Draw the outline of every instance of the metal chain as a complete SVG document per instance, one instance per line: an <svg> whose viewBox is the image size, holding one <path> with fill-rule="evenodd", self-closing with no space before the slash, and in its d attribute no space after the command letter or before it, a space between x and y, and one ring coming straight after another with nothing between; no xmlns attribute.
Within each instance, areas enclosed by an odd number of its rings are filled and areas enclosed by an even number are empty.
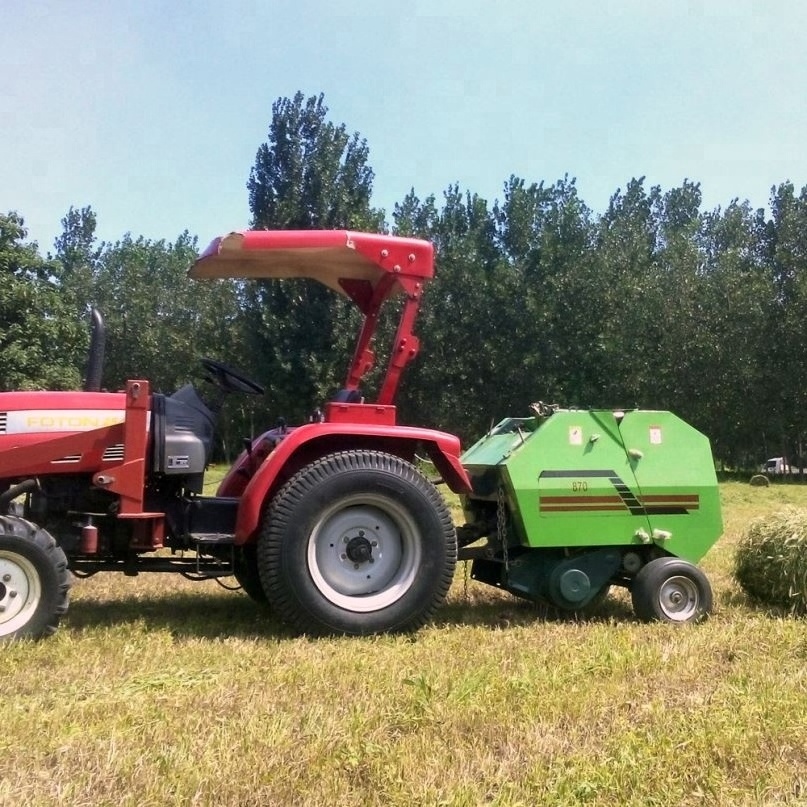
<svg viewBox="0 0 807 807"><path fill-rule="evenodd" d="M507 531L507 525L505 503L505 493L504 486L499 486L497 496L497 537L501 545L502 549L505 571L509 571L509 561Z"/></svg>
<svg viewBox="0 0 807 807"><path fill-rule="evenodd" d="M467 604L469 597L468 591L469 587L469 560L463 561L464 566L463 589L463 599Z"/></svg>

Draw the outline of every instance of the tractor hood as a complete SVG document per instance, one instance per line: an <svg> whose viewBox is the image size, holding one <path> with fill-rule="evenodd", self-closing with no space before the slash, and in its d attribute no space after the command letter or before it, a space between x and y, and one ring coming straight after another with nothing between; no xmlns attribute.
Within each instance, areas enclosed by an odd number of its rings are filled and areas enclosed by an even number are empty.
<svg viewBox="0 0 807 807"><path fill-rule="evenodd" d="M190 269L189 276L193 278L302 278L313 279L350 298L367 314L374 296L386 298L407 290L403 279L424 281L433 277L433 249L430 243L422 240L340 230L281 231L254 230L236 232L214 239Z"/></svg>

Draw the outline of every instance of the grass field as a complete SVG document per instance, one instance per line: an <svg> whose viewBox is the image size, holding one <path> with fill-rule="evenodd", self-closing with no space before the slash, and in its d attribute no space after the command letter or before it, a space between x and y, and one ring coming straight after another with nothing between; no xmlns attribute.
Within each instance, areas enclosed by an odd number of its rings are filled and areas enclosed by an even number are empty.
<svg viewBox="0 0 807 807"><path fill-rule="evenodd" d="M705 624L680 628L637 623L624 593L612 596L592 619L561 618L466 580L462 563L448 601L435 623L414 636L313 640L290 636L270 613L260 611L242 593L162 574L131 579L104 574L75 584L71 609L58 634L47 641L2 646L2 730L0 734L0 805L331 805L775 805L807 805L807 622L757 610L744 598L731 577L734 548L747 521L789 503L807 506L807 488L799 486L760 488L728 482L721 487L727 533L702 563L715 589L716 613Z"/></svg>

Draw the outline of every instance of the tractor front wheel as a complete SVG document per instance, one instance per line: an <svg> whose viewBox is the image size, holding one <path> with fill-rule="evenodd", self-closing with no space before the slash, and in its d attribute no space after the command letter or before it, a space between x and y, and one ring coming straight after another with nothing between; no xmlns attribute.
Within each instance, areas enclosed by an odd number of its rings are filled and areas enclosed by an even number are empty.
<svg viewBox="0 0 807 807"><path fill-rule="evenodd" d="M0 641L21 638L37 638L51 634L56 630L61 616L67 611L71 581L64 553L48 532L25 520L14 516L0 516Z"/></svg>
<svg viewBox="0 0 807 807"><path fill-rule="evenodd" d="M281 617L300 631L311 634L348 634L359 635L416 629L426 622L445 598L453 577L456 561L456 535L449 512L438 491L411 464L394 455L373 451L346 451L326 456L303 469L282 488L271 504L258 544L258 563L264 590Z"/></svg>
<svg viewBox="0 0 807 807"><path fill-rule="evenodd" d="M653 559L640 569L631 586L632 601L635 613L642 621L661 621L679 624L697 622L705 618L712 610L712 591L708 579L698 567L686 561L671 557Z"/></svg>

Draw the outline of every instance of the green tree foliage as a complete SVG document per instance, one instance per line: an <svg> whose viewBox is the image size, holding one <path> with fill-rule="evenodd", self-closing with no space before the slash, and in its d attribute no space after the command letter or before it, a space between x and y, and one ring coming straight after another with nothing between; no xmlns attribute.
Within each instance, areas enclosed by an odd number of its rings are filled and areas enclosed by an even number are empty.
<svg viewBox="0 0 807 807"><path fill-rule="evenodd" d="M711 437L715 452L723 461L734 467L753 467L768 450L764 442L772 424L766 404L769 369L766 356L775 338L768 331L768 320L774 301L771 267L765 259L765 223L763 210L752 210L748 204L734 201L724 211L718 210L704 215L701 236L704 273L701 298L704 311L700 326L708 332L710 351L700 377L702 388L699 404L700 425ZM689 369L685 364L681 369L685 375Z"/></svg>
<svg viewBox="0 0 807 807"><path fill-rule="evenodd" d="M660 188L645 189L643 179L634 179L613 195L596 228L595 252L602 292L595 304L600 325L600 336L604 354L604 399L613 405L631 406L640 403L648 404L648 392L654 388L659 364L656 348L661 330L659 304L655 298L654 280L657 276L658 213L661 202Z"/></svg>
<svg viewBox="0 0 807 807"><path fill-rule="evenodd" d="M804 404L807 376L804 359L807 348L807 217L807 186L797 195L792 183L786 182L773 189L771 199L772 216L767 233L766 246L771 266L774 297L765 333L760 335L763 346L762 360L768 369L769 379L765 385L768 398L766 410L771 416L769 432L772 445L778 448L771 453L803 457L807 454L807 409Z"/></svg>
<svg viewBox="0 0 807 807"><path fill-rule="evenodd" d="M373 173L368 163L369 151L365 140L328 120L328 110L322 95L306 98L299 92L292 98L279 98L273 105L267 141L259 147L247 186L254 229L348 229L377 231L383 228L383 212L371 208ZM324 287L303 281L280 282L244 284L244 334L252 357L251 372L272 390L268 406L278 415L300 419L333 394L343 378L358 320L354 307Z"/></svg>
<svg viewBox="0 0 807 807"><path fill-rule="evenodd" d="M78 210L72 207L62 221L63 231L55 242L60 292L63 298L71 302L80 316L84 316L91 306L98 307L106 321L107 343L104 383L108 388L121 388L128 377L148 378L156 389L172 391L198 373L200 356L207 355L224 360L243 351L238 345L237 322L240 308L237 285L227 281L189 281L186 272L198 254L197 240L185 232L173 242L151 240L127 234L117 242L99 244L95 236L96 215L89 206Z"/></svg>
<svg viewBox="0 0 807 807"><path fill-rule="evenodd" d="M437 277L427 292L420 327L424 351L400 400L405 416L460 433L467 441L504 414L526 414L529 401L540 399L576 406L637 406L672 409L712 436L718 457L734 467L753 467L767 453L802 456L805 433L800 394L807 384L802 372L804 305L805 193L798 197L788 183L773 190L771 219L736 200L726 209L703 213L699 184L688 181L665 192L636 178L614 194L605 213L595 219L567 177L553 185L531 184L512 176L491 211L479 197L449 187L440 209L432 196L421 202L412 191L393 213L395 232L432 239L437 248Z"/></svg>
<svg viewBox="0 0 807 807"><path fill-rule="evenodd" d="M380 229L383 225L383 212L372 209L370 204L374 174L368 163L369 148L356 132L349 135L344 124L336 125L327 119L328 111L322 94L306 98L298 91L293 99L280 98L273 104L267 142L259 147L247 186L253 227L264 229Z"/></svg>
<svg viewBox="0 0 807 807"><path fill-rule="evenodd" d="M445 193L443 210L435 210L432 196L421 204L413 193L395 210L395 232L424 236L436 243L436 279L426 291L421 333L425 349L401 408L408 418L417 413L421 420L459 432L467 441L507 414L528 412L529 403L539 399L584 399L597 382L586 370L597 366L594 357L598 324L589 311L596 293L592 257L590 212L578 197L574 183L565 179L548 188L511 177L505 186L504 201L490 209L486 201L453 185Z"/></svg>
<svg viewBox="0 0 807 807"><path fill-rule="evenodd" d="M785 182L771 190L770 213L735 199L724 209L703 211L700 185L689 180L665 191L636 177L614 193L604 213L595 216L580 197L573 179L535 183L512 175L493 204L454 183L439 198L409 193L393 210L391 226L397 234L428 239L436 246L436 278L426 289L417 329L423 350L405 374L398 398L401 421L438 427L461 435L466 444L503 416L526 415L535 399L564 405L663 408L675 411L711 437L717 457L729 466L751 468L767 456L786 455L794 465L807 456L807 364L807 192ZM16 213L0 217L0 387L78 387L84 371L88 306L95 304L104 312L108 329L105 386L118 388L129 377L149 378L156 389L169 392L197 374L199 356L207 355L241 367L269 389L266 404L232 398L223 424L227 446L237 447L237 437L272 426L278 414L298 422L335 392L342 380L359 323L356 308L327 289L306 282L188 282L185 273L197 254L196 240L186 233L171 243L126 235L115 243L97 244L95 211L88 207L69 209L52 259L42 259ZM373 173L365 140L330 120L323 96L297 95L274 102L266 142L259 147L247 184L253 228L385 230L384 213L372 206ZM392 319L381 322L377 347L380 359L392 335ZM370 374L366 391L370 397L384 366Z"/></svg>
<svg viewBox="0 0 807 807"><path fill-rule="evenodd" d="M80 371L73 360L79 346L85 341L84 331L71 309L60 295L57 278L60 268L58 262L43 259L39 254L36 243L26 243L27 234L23 218L15 212L0 216L0 329L0 389L70 389L80 383Z"/></svg>
<svg viewBox="0 0 807 807"><path fill-rule="evenodd" d="M60 276L62 291L71 295L82 306L87 305L87 299L91 292L94 273L102 248L97 242L96 234L97 216L90 206L78 209L71 206L68 212L62 220L62 233L55 241L56 257L61 265Z"/></svg>
<svg viewBox="0 0 807 807"><path fill-rule="evenodd" d="M599 369L600 327L596 303L600 296L599 279L593 263L591 213L579 197L573 180L565 178L548 187L534 184L527 186L523 180L512 177L505 187L504 203L496 211L502 244L509 244L508 253L512 268L520 278L523 286L524 312L519 328L527 338L520 399L522 409L531 399L560 399L575 405L587 405L592 399L592 390L600 387Z"/></svg>
<svg viewBox="0 0 807 807"><path fill-rule="evenodd" d="M89 206L79 209L71 207L62 220L62 233L54 242L58 267L56 274L60 296L65 307L73 311L76 320L83 323L85 334L89 333L89 313L92 307L96 303L94 285L102 245L98 245L95 233L97 222L96 214ZM82 377L86 377L87 339L82 339L72 354L65 356L65 360L82 369Z"/></svg>
<svg viewBox="0 0 807 807"><path fill-rule="evenodd" d="M99 244L95 236L96 216L92 208L71 208L62 221L63 232L55 241L60 294L67 305L72 305L86 332L89 327L88 311L91 306L98 308L105 320L107 334L103 384L108 389L120 389L129 378L147 378L155 391L171 393L188 381L201 376L200 357L207 356L234 363L247 352L239 342L241 305L238 285L229 281L190 281L186 274L198 251L197 240L186 232L172 242L133 237L128 233L118 242ZM250 400L231 401L221 427L226 454L249 429ZM81 367L86 361L86 346L73 363Z"/></svg>
<svg viewBox="0 0 807 807"><path fill-rule="evenodd" d="M233 284L190 281L186 275L198 252L196 239L184 233L172 243L125 236L120 241L105 245L98 258L93 285L94 302L103 313L107 328L105 384L111 388L120 388L128 377L149 379L156 391L171 392L198 373L199 357L212 352L218 357L225 357L238 349L238 344L225 325L235 318L236 304Z"/></svg>
<svg viewBox="0 0 807 807"><path fill-rule="evenodd" d="M501 352L500 338L504 328L499 305L508 280L498 257L493 219L484 198L461 192L456 184L445 191L443 210L438 213L432 196L421 203L412 191L402 205L396 206L394 217L396 233L428 238L434 242L436 253L436 278L426 287L418 330L424 351L410 370L399 397L403 419L428 425L463 424L458 431L464 434L491 417L490 367L496 364Z"/></svg>

